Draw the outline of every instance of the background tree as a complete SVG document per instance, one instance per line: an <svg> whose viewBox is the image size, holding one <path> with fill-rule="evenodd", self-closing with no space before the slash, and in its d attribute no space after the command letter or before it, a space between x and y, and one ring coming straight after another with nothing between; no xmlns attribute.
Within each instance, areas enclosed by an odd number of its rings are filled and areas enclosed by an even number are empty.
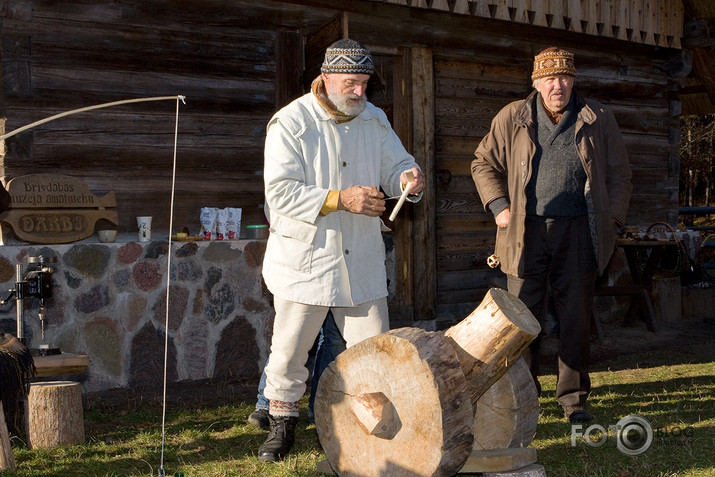
<svg viewBox="0 0 715 477"><path fill-rule="evenodd" d="M687 206L706 206L711 204L713 181L713 156L715 152L715 115L698 115L682 116L681 121L681 129L682 133L680 148L681 173L680 178L680 204Z"/></svg>

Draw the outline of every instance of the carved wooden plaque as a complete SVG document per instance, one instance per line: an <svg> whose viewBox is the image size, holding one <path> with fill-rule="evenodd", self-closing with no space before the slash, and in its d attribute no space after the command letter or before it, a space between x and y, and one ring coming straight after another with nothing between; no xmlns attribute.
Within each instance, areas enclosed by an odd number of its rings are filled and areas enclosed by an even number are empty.
<svg viewBox="0 0 715 477"><path fill-rule="evenodd" d="M53 244L68 243L84 239L93 234L96 221L103 219L116 226L118 222L115 193L112 191L101 197L96 196L82 180L71 176L47 174L33 174L16 177L7 183L7 189L12 198L11 208L0 214L0 220L11 227L16 238L25 242L41 244Z"/></svg>

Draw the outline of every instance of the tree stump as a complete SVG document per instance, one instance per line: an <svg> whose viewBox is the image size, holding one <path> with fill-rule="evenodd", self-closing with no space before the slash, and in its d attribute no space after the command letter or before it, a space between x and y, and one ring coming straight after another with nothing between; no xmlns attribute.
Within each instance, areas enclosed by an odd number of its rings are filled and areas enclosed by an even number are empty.
<svg viewBox="0 0 715 477"><path fill-rule="evenodd" d="M539 414L538 392L527 364L521 357L506 373L479 398L476 406L473 427L475 450L489 450L526 447L532 442L536 431Z"/></svg>
<svg viewBox="0 0 715 477"><path fill-rule="evenodd" d="M83 443L85 439L81 387L80 383L68 381L54 381L35 383L31 384L28 396L28 436L30 448L52 448L58 445L69 445Z"/></svg>
<svg viewBox="0 0 715 477"><path fill-rule="evenodd" d="M480 305L468 318L445 333L429 332L416 328L401 328L365 340L341 353L321 376L316 396L315 407L316 426L321 444L332 467L341 477L380 476L452 476L462 468L472 451L474 414L472 404L515 363L523 350L540 331L538 323L525 306L517 298L503 290L491 289Z"/></svg>

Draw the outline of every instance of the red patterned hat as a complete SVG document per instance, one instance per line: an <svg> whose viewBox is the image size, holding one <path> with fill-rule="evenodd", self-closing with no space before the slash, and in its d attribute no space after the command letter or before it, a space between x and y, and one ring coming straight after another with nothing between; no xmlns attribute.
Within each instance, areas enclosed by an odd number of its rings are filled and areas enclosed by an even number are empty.
<svg viewBox="0 0 715 477"><path fill-rule="evenodd" d="M574 54L566 50L556 47L550 47L537 54L534 59L534 66L532 76L532 81L544 77L559 75L563 75L576 76L576 70L574 66Z"/></svg>

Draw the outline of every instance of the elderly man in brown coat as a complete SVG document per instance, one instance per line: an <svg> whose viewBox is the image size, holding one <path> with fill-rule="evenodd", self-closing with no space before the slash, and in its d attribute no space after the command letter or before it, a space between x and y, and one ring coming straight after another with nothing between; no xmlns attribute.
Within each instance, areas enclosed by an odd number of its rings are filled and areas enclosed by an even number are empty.
<svg viewBox="0 0 715 477"><path fill-rule="evenodd" d="M490 130L477 147L472 165L472 175L485 208L493 213L497 227L495 253L507 278L508 290L522 300L542 324L550 289L559 326L558 377L556 396L570 422L584 422L593 420L585 405L591 387L588 372L590 348L590 324L596 275L604 270L614 249L618 228L624 223L631 192L631 172L623 139L613 115L597 102L584 98L573 90L576 73L573 53L552 46L535 56L532 78L535 90L526 99L510 103L495 116ZM526 354L537 386L539 337Z"/></svg>

